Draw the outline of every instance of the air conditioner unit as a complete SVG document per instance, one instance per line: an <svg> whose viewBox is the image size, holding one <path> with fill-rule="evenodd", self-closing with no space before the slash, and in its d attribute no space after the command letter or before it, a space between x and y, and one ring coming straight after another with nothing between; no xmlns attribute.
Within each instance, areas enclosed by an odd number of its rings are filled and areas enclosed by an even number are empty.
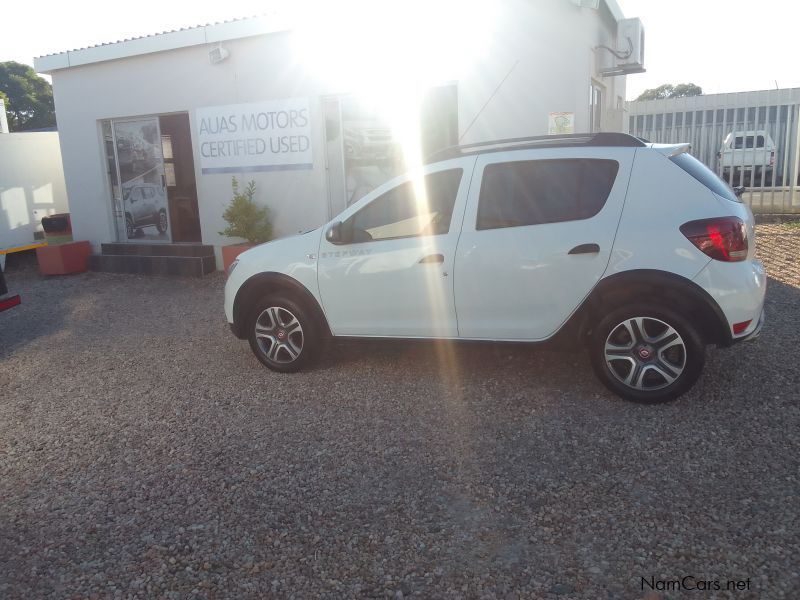
<svg viewBox="0 0 800 600"><path fill-rule="evenodd" d="M644 64L644 56L645 42L644 29L640 18L630 18L618 21L617 32L617 40L616 44L618 55L617 66L622 67L626 70L637 68L643 68Z"/></svg>
<svg viewBox="0 0 800 600"><path fill-rule="evenodd" d="M229 51L220 45L212 49L209 53L209 59L212 64L217 64L225 60L230 55Z"/></svg>

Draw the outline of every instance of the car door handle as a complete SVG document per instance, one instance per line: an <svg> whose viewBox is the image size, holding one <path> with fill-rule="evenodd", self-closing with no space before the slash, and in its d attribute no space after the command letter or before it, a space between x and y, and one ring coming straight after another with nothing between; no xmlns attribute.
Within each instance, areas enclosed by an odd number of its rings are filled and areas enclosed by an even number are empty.
<svg viewBox="0 0 800 600"><path fill-rule="evenodd" d="M425 264L438 263L440 264L444 262L444 258L443 254L433 254L426 256L419 260L419 264Z"/></svg>
<svg viewBox="0 0 800 600"><path fill-rule="evenodd" d="M579 254L584 254L599 253L600 249L599 245L595 243L585 244L579 245L571 249L568 254L572 255Z"/></svg>

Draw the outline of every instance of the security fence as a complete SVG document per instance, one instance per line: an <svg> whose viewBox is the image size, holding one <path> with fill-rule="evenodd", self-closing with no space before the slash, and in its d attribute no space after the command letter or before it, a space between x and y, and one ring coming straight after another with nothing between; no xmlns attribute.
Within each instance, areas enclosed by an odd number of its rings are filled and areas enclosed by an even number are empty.
<svg viewBox="0 0 800 600"><path fill-rule="evenodd" d="M725 179L732 187L745 186L744 200L756 212L777 214L782 213L800 213L800 88L706 95L676 99L628 102L627 132L657 143L691 143L691 153Z"/></svg>

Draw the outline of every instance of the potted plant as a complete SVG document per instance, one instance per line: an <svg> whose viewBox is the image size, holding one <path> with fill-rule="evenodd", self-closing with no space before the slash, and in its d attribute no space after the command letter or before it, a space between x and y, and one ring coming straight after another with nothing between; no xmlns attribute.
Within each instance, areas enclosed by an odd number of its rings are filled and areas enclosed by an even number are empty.
<svg viewBox="0 0 800 600"><path fill-rule="evenodd" d="M223 217L228 224L224 231L218 233L227 237L242 238L247 241L222 247L223 267L226 271L239 254L259 244L269 241L272 237L272 224L270 220L268 208L258 206L253 199L256 191L255 181L250 181L242 192L238 181L234 175L232 179L233 198L223 213Z"/></svg>

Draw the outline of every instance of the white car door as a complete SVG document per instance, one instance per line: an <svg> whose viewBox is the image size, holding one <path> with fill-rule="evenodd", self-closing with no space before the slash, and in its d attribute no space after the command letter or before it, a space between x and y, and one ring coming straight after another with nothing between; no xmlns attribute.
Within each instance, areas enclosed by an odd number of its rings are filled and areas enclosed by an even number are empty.
<svg viewBox="0 0 800 600"><path fill-rule="evenodd" d="M334 335L349 336L406 337L454 337L458 336L453 295L452 272L458 236L475 158L469 157L444 162L422 168L420 177L403 176L381 186L342 213L334 222L323 228L318 259L318 282L323 308ZM326 234L334 228L341 236L333 243Z"/></svg>
<svg viewBox="0 0 800 600"><path fill-rule="evenodd" d="M606 269L623 206L635 150L631 148L557 148L488 153L479 157L476 163L455 263L454 282L459 331L462 338L505 340L543 340L554 334L590 292Z"/></svg>

